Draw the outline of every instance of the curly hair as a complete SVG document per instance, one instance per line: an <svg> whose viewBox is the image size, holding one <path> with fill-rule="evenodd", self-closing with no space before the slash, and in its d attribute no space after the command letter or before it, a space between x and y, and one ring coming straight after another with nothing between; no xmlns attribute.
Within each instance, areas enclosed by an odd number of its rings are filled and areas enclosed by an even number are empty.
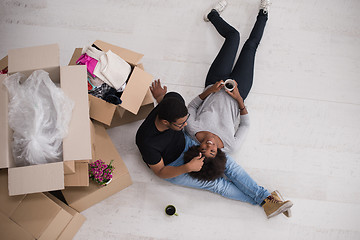
<svg viewBox="0 0 360 240"><path fill-rule="evenodd" d="M225 170L226 158L225 153L221 151L218 147L217 151L217 155L216 156L212 158L208 157L205 157L203 166L202 167L200 171L196 172L192 172L188 173L190 176L196 179L203 181L212 181L222 176L223 176ZM187 163L191 161L194 157L198 156L200 152L199 149L199 145L195 146L192 146L188 151L184 153L184 162Z"/></svg>

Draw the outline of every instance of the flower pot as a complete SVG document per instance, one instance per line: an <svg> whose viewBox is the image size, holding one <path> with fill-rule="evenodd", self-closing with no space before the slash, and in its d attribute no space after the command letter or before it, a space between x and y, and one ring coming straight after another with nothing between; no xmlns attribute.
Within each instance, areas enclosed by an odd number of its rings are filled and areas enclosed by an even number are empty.
<svg viewBox="0 0 360 240"><path fill-rule="evenodd" d="M112 178L110 179L105 183L104 184L105 187L106 185L107 187L108 183L109 185L112 180Z"/></svg>

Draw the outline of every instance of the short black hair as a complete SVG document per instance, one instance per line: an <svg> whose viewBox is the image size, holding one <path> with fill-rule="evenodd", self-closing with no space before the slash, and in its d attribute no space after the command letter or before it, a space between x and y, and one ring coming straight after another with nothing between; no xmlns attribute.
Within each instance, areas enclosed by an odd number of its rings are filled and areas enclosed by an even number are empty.
<svg viewBox="0 0 360 240"><path fill-rule="evenodd" d="M175 97L167 97L162 100L157 107L158 107L158 115L159 119L164 120L166 120L171 123L174 122L178 119L184 117L188 114L188 110L184 102L179 99Z"/></svg>
<svg viewBox="0 0 360 240"><path fill-rule="evenodd" d="M208 157L205 157L203 166L202 167L200 171L196 172L192 172L188 173L190 176L196 179L203 181L212 181L218 178L223 176L225 169L226 161L227 161L225 153L219 148L217 150L217 154L216 156L212 158ZM190 147L188 151L184 153L184 162L187 163L191 161L194 157L198 156L200 152L199 147L199 145L195 146Z"/></svg>

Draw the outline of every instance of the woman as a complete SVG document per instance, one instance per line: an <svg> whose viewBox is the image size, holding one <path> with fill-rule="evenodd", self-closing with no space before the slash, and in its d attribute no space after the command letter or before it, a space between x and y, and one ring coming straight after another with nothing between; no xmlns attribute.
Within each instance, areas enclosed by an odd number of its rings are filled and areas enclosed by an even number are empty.
<svg viewBox="0 0 360 240"><path fill-rule="evenodd" d="M190 115L185 131L200 143L200 151L207 157L215 157L218 151L222 150L228 153L238 149L245 136L249 126L249 118L244 102L251 88L253 81L253 73L256 50L261 40L268 16L268 11L269 1L262 0L256 22L249 37L245 43L234 66L234 63L239 44L240 38L239 32L222 19L219 13L226 7L226 2L222 1L218 3L224 8L213 9L204 17L205 21L210 21L214 26L221 36L225 37L225 41L208 72L205 83L205 90L191 101L188 107ZM231 91L225 90L223 82L227 79L232 79L236 81L236 87Z"/></svg>

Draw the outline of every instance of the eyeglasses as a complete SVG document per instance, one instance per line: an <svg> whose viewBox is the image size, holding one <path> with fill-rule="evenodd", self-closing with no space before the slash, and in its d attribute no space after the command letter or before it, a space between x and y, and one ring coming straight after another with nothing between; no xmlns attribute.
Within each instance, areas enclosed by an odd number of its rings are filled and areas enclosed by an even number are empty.
<svg viewBox="0 0 360 240"><path fill-rule="evenodd" d="M179 128L182 128L188 120L190 115L190 113L188 113L186 120L184 122L180 124L170 123Z"/></svg>

